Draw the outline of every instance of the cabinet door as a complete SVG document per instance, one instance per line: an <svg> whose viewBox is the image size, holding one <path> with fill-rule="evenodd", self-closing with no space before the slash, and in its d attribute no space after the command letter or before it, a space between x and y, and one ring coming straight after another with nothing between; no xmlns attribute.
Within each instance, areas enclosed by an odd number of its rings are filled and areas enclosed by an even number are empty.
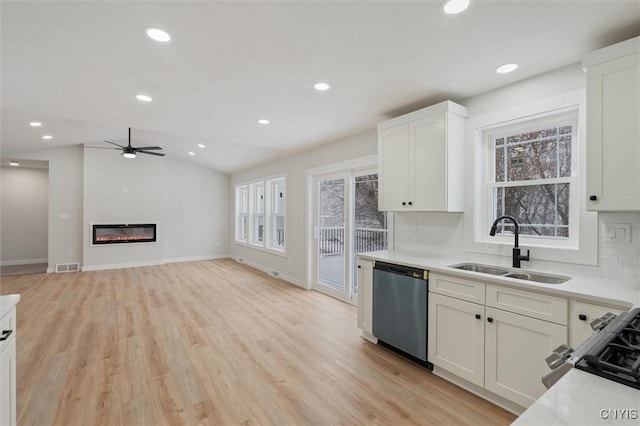
<svg viewBox="0 0 640 426"><path fill-rule="evenodd" d="M617 315L622 311L618 309L571 300L569 304L569 345L574 349L590 337L594 332L590 325L592 321L610 312Z"/></svg>
<svg viewBox="0 0 640 426"><path fill-rule="evenodd" d="M479 386L484 386L484 310L484 306L429 292L428 360L435 365L459 376Z"/></svg>
<svg viewBox="0 0 640 426"><path fill-rule="evenodd" d="M591 210L612 211L640 211L640 119L640 53L630 55L590 67L587 72L587 184L588 195L587 208Z"/></svg>
<svg viewBox="0 0 640 426"><path fill-rule="evenodd" d="M487 307L486 311L485 352L485 388L524 407L528 407L546 391L541 381L541 377L549 370L545 360L559 345L567 343L567 327L544 321Z"/></svg>
<svg viewBox="0 0 640 426"><path fill-rule="evenodd" d="M409 123L409 173L408 192L410 205L408 210L423 211L447 211L447 151L446 114L442 112Z"/></svg>
<svg viewBox="0 0 640 426"><path fill-rule="evenodd" d="M0 355L0 425L16 425L16 340L14 336L9 344Z"/></svg>
<svg viewBox="0 0 640 426"><path fill-rule="evenodd" d="M401 211L407 209L409 199L408 190L409 128L409 124L405 123L391 128L380 131L378 136L379 140L378 148L379 176L380 187L379 194L379 210L384 211Z"/></svg>
<svg viewBox="0 0 640 426"><path fill-rule="evenodd" d="M368 260L360 259L358 261L357 281L358 289L357 288L358 296L358 326L362 331L371 335L372 331L373 280L373 262Z"/></svg>

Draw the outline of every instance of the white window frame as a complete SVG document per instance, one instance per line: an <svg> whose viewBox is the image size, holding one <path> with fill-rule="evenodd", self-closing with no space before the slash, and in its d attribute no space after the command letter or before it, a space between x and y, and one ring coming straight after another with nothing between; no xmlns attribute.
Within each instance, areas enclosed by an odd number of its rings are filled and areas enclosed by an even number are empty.
<svg viewBox="0 0 640 426"><path fill-rule="evenodd" d="M482 130L484 145L482 149L483 157L481 161L487 168L485 194L478 194L485 197L484 201L487 209L486 218L479 217L481 222L492 222L496 216L493 192L496 188L518 187L539 185L568 183L570 188L569 193L569 237L542 236L520 235L521 242L527 240L532 243L541 239L551 239L555 241L546 241L551 245L561 247L574 247L578 245L576 224L578 220L578 204L577 195L574 190L577 186L577 163L576 156L572 154L577 148L577 109L571 109L565 112L539 117L530 117L524 122L520 120L512 124L506 124ZM542 128L555 127L557 123L570 124L572 128L571 159L571 175L567 177L559 177L530 180L495 182L495 139L536 130ZM514 236L497 234L494 238L498 240L512 240ZM505 175L508 170L505 164ZM507 225L511 222L501 222ZM505 140L505 150L507 145Z"/></svg>
<svg viewBox="0 0 640 426"><path fill-rule="evenodd" d="M287 189L286 174L278 174L278 175L236 184L234 193L236 198L235 203L236 206L235 225L236 230L234 243L247 247L276 254L280 256L286 257L287 237L287 219L286 215ZM278 213L279 216L284 216L284 246L279 246L271 243L273 240L273 233L272 224L275 220L274 215L275 208L272 194L274 186L278 182L283 183L285 202L284 213ZM239 235L240 225L239 221L242 217L241 206L241 192L246 187L249 202L248 205L247 239L245 240ZM257 219L261 214L263 218L262 241L258 241ZM262 190L263 200L257 199L259 187ZM262 202L262 213L259 213L258 206Z"/></svg>
<svg viewBox="0 0 640 426"><path fill-rule="evenodd" d="M553 120L560 115L577 111L577 123L572 140L572 176L570 180L570 238L543 237L520 235L520 247L531 250L531 259L593 265L597 265L597 212L586 212L586 163L585 136L586 93L583 89L576 91L467 120L466 152L470 154L466 156L465 163L466 169L475 171L466 175L465 196L466 208L465 221L465 251L506 256L511 256L511 250L514 244L514 236L506 235L489 236L494 206L490 200L492 187L488 183L493 180L493 151L488 137L499 128L522 125L535 119L546 119ZM525 268L530 264L524 263Z"/></svg>
<svg viewBox="0 0 640 426"><path fill-rule="evenodd" d="M268 180L270 196L270 210L269 208L270 218L269 224L270 230L270 238L266 242L266 247L276 250L283 250L285 246L286 236L286 232L284 235L283 244L279 244L277 233L277 220L281 215L283 218L283 233L286 226L286 183L284 178L280 178L276 179ZM278 204L277 200L281 196L284 200L282 212L277 211ZM283 190L281 195L276 188L279 184L283 186Z"/></svg>
<svg viewBox="0 0 640 426"><path fill-rule="evenodd" d="M241 242L248 243L249 211L249 190L248 185L239 185L235 187L236 208L235 223L235 240ZM243 235L243 228L242 224L244 218L244 229L247 235Z"/></svg>

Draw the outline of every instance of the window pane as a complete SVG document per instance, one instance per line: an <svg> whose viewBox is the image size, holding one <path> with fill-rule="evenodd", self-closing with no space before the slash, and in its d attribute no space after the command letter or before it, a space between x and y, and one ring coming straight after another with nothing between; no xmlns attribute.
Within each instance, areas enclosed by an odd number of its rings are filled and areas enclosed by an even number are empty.
<svg viewBox="0 0 640 426"><path fill-rule="evenodd" d="M285 185L283 181L273 182L272 190L273 206L273 212L276 214L285 213Z"/></svg>
<svg viewBox="0 0 640 426"><path fill-rule="evenodd" d="M507 155L508 181L514 181L538 179L553 178L557 177L557 168L556 143L555 139L544 139L533 142L507 146Z"/></svg>
<svg viewBox="0 0 640 426"><path fill-rule="evenodd" d="M495 182L501 182L505 180L504 167L504 146L499 146L501 147L496 147L495 152Z"/></svg>
<svg viewBox="0 0 640 426"><path fill-rule="evenodd" d="M272 239L273 237L272 245L273 247L282 248L284 247L285 239L285 230L284 226L285 222L285 215L273 215L273 220Z"/></svg>
<svg viewBox="0 0 640 426"><path fill-rule="evenodd" d="M566 135L559 138L559 177L566 177L571 176L571 135Z"/></svg>
<svg viewBox="0 0 640 426"><path fill-rule="evenodd" d="M494 200L496 200L496 217L503 215L513 216L521 226L520 233L524 235L557 236L568 237L569 211L569 183L556 184L521 186L501 188L494 188ZM498 227L497 233L513 233L513 225L509 222L502 222ZM556 229L560 226L567 230L560 232Z"/></svg>

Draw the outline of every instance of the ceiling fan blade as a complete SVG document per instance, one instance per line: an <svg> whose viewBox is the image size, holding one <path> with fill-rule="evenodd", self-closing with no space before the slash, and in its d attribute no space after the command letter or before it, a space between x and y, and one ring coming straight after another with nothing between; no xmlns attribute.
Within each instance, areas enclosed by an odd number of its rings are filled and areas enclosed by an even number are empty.
<svg viewBox="0 0 640 426"><path fill-rule="evenodd" d="M136 149L136 152L141 153L147 154L150 155L160 156L164 156L167 154L161 153L152 152Z"/></svg>
<svg viewBox="0 0 640 426"><path fill-rule="evenodd" d="M125 147L121 145L110 141L104 140L103 142L109 143L113 145L115 145L121 148L123 148Z"/></svg>
<svg viewBox="0 0 640 426"><path fill-rule="evenodd" d="M148 146L146 147L133 147L134 149L139 150L160 150L164 148L157 146Z"/></svg>

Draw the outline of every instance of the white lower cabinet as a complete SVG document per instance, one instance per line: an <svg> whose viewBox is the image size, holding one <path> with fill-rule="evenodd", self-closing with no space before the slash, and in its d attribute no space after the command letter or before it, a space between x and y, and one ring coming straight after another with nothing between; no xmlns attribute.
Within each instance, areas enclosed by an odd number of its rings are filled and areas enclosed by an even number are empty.
<svg viewBox="0 0 640 426"><path fill-rule="evenodd" d="M487 307L486 312L485 353L485 388L524 407L528 407L547 390L541 382L541 378L549 369L544 359L558 346L567 342L567 327L517 314Z"/></svg>
<svg viewBox="0 0 640 426"><path fill-rule="evenodd" d="M469 288L475 288L476 295L482 290L486 290L486 305L458 299L440 293L439 287L430 283L449 279L432 273L430 277L428 355L428 360L436 366L505 398L525 408L529 406L546 391L540 379L548 370L545 360L558 345L567 343L567 300L552 296L485 284L471 280L455 279L458 284L464 284ZM537 318L553 318L557 323ZM520 314L524 309L530 316Z"/></svg>
<svg viewBox="0 0 640 426"><path fill-rule="evenodd" d="M16 424L16 334L16 310L15 307L0 319L0 425L4 426Z"/></svg>
<svg viewBox="0 0 640 426"><path fill-rule="evenodd" d="M358 259L357 283L358 287L358 301L357 316L358 326L366 337L372 336L373 300L373 268L375 262L363 259Z"/></svg>
<svg viewBox="0 0 640 426"><path fill-rule="evenodd" d="M445 369L470 382L480 386L484 385L485 332L484 317L485 306L434 293L429 293L429 311L428 360L437 366Z"/></svg>
<svg viewBox="0 0 640 426"><path fill-rule="evenodd" d="M610 312L616 315L622 312L622 309L571 300L569 304L569 346L575 349L582 343L590 337L594 332L590 325L592 321Z"/></svg>

